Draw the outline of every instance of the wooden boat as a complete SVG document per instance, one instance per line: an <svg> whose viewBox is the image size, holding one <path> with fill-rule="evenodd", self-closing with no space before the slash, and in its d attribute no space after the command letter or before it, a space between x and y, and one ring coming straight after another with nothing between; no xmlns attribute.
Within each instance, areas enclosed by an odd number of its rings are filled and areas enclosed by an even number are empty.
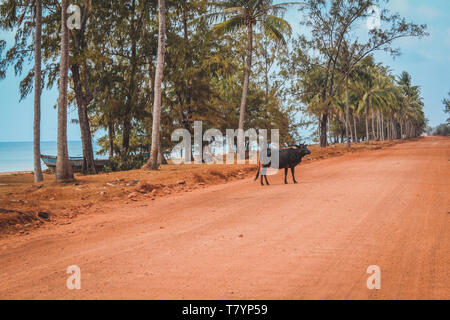
<svg viewBox="0 0 450 320"><path fill-rule="evenodd" d="M54 172L56 169L56 162L57 158L56 156L42 155L41 154L41 158L46 166L52 171ZM73 172L82 172L83 157L69 157L69 160L73 169ZM105 159L96 159L94 160L95 166L97 171L101 171L109 164L109 160Z"/></svg>

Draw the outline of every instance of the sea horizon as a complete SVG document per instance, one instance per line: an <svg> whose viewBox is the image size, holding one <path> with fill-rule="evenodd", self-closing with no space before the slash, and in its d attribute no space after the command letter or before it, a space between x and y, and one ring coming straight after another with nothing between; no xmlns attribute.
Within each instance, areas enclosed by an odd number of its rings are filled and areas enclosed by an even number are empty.
<svg viewBox="0 0 450 320"><path fill-rule="evenodd" d="M33 143L32 139L31 141L0 141L0 143ZM57 141L55 140L48 140L44 141L41 141L41 143L57 143ZM68 140L68 142L81 142L81 140Z"/></svg>
<svg viewBox="0 0 450 320"><path fill-rule="evenodd" d="M34 171L33 148L33 141L5 141L0 143L0 173L27 171ZM57 156L57 141L41 141L41 154ZM82 156L82 142L77 140L70 140L68 143L69 156L74 157ZM94 149L95 157L101 159L107 156L97 155L95 154L101 149L94 141ZM42 170L47 169L46 165L41 160Z"/></svg>

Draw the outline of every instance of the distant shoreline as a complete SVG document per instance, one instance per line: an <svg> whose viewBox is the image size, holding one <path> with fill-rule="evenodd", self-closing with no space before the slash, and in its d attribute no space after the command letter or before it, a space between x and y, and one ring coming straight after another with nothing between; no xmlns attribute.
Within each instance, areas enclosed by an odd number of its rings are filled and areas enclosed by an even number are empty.
<svg viewBox="0 0 450 320"><path fill-rule="evenodd" d="M33 143L33 141L0 141L0 143ZM42 141L39 143L57 143L57 141ZM68 142L77 142L81 143L83 141L79 140L68 140Z"/></svg>
<svg viewBox="0 0 450 320"><path fill-rule="evenodd" d="M34 171L34 161L33 142L0 142L0 173L23 172ZM81 157L83 154L81 141L71 140L68 143L69 155L73 157ZM41 144L41 154L55 156L57 155L57 145L56 141L50 142L43 142ZM94 142L93 147L95 153L102 149ZM43 162L41 162L42 170L48 169ZM97 158L103 158L103 156L97 156Z"/></svg>
<svg viewBox="0 0 450 320"><path fill-rule="evenodd" d="M33 174L33 171L13 171L11 172L0 172L0 176L12 175L17 174Z"/></svg>

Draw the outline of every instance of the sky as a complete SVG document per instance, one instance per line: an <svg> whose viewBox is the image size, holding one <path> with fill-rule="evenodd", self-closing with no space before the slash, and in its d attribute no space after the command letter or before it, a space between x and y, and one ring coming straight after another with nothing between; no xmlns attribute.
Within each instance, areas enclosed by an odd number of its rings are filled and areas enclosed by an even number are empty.
<svg viewBox="0 0 450 320"><path fill-rule="evenodd" d="M445 122L448 117L444 114L442 101L450 91L450 1L446 0L392 0L387 4L387 8L418 24L427 24L430 36L424 39L407 38L396 41L393 46L400 48L402 54L394 59L383 52L375 53L376 60L390 66L394 74L398 75L403 71L408 71L412 76L413 84L421 87L425 105L425 113L431 127L433 127ZM11 69L4 80L0 80L0 142L33 141L33 93L19 103L19 84L23 76L16 77ZM57 133L57 112L53 107L56 103L58 94L56 87L51 90L43 91L42 98L41 141L56 141ZM78 125L70 123L70 119L77 119L77 110L69 110L68 133L68 140L80 141L80 131ZM286 18L291 24L296 32L301 32L299 24L300 16L295 8L291 8ZM6 40L11 44L14 34L0 31L0 39Z"/></svg>

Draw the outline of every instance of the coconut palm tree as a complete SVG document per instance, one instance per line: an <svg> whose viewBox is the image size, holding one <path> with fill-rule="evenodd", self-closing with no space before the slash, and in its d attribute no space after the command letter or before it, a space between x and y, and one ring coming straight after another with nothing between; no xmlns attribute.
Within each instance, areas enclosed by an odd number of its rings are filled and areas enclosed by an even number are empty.
<svg viewBox="0 0 450 320"><path fill-rule="evenodd" d="M34 52L35 56L34 77L35 84L34 85L35 92L34 93L34 123L33 127L34 133L34 181L39 182L43 181L43 176L42 172L40 154L41 156L40 147L40 131L41 109L41 41L42 19L42 0L35 0L35 36L34 43L35 41Z"/></svg>
<svg viewBox="0 0 450 320"><path fill-rule="evenodd" d="M372 121L372 125L373 137L379 139L384 140L384 131L383 127L384 119L384 113L388 112L395 100L397 89L390 76L386 75L386 70L380 67L372 67L368 72L368 81L361 81L357 83L358 89L363 92L362 98L361 98L359 103L358 112L365 110L366 114L366 132L368 132L368 120L367 118L370 108L372 116L372 120L374 120L376 110L377 117L378 133L375 132L375 128L374 121Z"/></svg>
<svg viewBox="0 0 450 320"><path fill-rule="evenodd" d="M33 134L33 146L34 168L34 182L42 182L43 178L40 155L40 131L41 109L41 74L42 54L41 50L42 28L42 0L35 0L33 3L29 0L24 3L24 11L18 19L18 28L21 25L29 8L34 9L35 11L35 26L34 49L34 56L35 60L34 71L34 111Z"/></svg>
<svg viewBox="0 0 450 320"><path fill-rule="evenodd" d="M369 123L369 118L372 113L372 119L373 139L375 139L374 129L374 122L373 111L370 105L368 97L366 93L373 89L374 81L377 74L377 70L374 63L373 56L369 56L361 61L356 67L356 78L353 84L352 89L358 97L359 101L357 108L356 113L361 114L364 108L366 139L366 144L368 144L370 140Z"/></svg>
<svg viewBox="0 0 450 320"><path fill-rule="evenodd" d="M448 114L450 114L450 91L448 94L449 98L444 98L442 101L442 102L444 106L444 112ZM447 124L450 124L450 118L447 119Z"/></svg>
<svg viewBox="0 0 450 320"><path fill-rule="evenodd" d="M69 32L67 24L68 16L67 10L68 8L68 0L62 0L61 8L62 12L61 17L61 38L60 61L59 97L58 100L58 126L57 149L56 178L57 183L69 182L74 180L73 172L68 157L67 132L67 95L68 79L69 57Z"/></svg>
<svg viewBox="0 0 450 320"><path fill-rule="evenodd" d="M412 81L411 77L408 72L403 72L398 78L397 82L401 91L403 108L402 113L402 117L404 121L405 135L410 138L417 136L420 134L426 123L425 117L423 111L423 103L420 96L420 87L412 85Z"/></svg>
<svg viewBox="0 0 450 320"><path fill-rule="evenodd" d="M161 152L160 147L160 131L161 109L161 98L162 94L161 89L163 74L165 51L166 24L165 9L165 0L158 0L159 32L158 41L157 65L155 74L154 93L153 118L152 131L151 154L149 161L144 167L154 170L158 169L158 152Z"/></svg>
<svg viewBox="0 0 450 320"><path fill-rule="evenodd" d="M242 140L244 127L246 104L252 65L254 27L258 24L268 37L272 40L282 44L286 44L284 35L290 35L292 31L291 27L287 21L280 17L289 5L298 4L302 3L296 2L273 4L273 0L228 0L213 4L221 10L219 13L211 13L207 17L214 20L222 19L223 21L214 25L215 31L231 32L245 27L247 34L247 53L245 70L240 109L239 123L240 135Z"/></svg>

